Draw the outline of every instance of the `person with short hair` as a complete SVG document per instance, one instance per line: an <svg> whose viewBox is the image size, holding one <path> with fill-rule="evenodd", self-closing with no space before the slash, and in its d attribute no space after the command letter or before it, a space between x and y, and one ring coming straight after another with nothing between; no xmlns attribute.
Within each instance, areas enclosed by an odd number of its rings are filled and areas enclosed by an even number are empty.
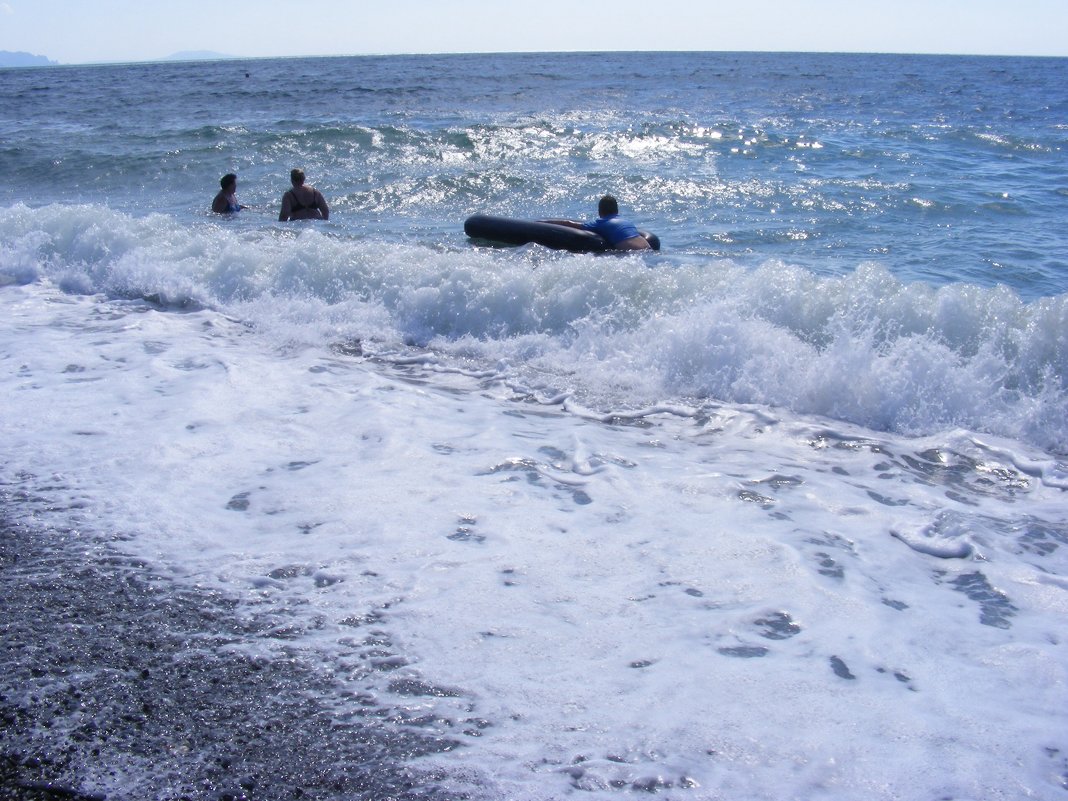
<svg viewBox="0 0 1068 801"><path fill-rule="evenodd" d="M221 189L214 198L212 204L212 211L221 214L228 214L237 212L248 207L237 202L236 195L237 177L234 173L229 173L220 178L220 183Z"/></svg>
<svg viewBox="0 0 1068 801"><path fill-rule="evenodd" d="M650 244L633 224L619 216L618 201L611 195L605 195L600 200L598 206L598 219L582 225L586 230L590 230L604 238L612 248L623 250L645 250L650 248Z"/></svg>
<svg viewBox="0 0 1068 801"><path fill-rule="evenodd" d="M591 222L582 223L564 220L551 220L555 223L591 231L602 237L613 250L646 250L652 247L647 238L640 233L636 226L619 216L618 202L613 195L605 195L600 200L598 206L598 219Z"/></svg>
<svg viewBox="0 0 1068 801"><path fill-rule="evenodd" d="M278 221L317 219L327 220L329 216L329 207L324 197L315 187L305 184L305 173L299 169L293 169L290 173L292 188L283 194Z"/></svg>

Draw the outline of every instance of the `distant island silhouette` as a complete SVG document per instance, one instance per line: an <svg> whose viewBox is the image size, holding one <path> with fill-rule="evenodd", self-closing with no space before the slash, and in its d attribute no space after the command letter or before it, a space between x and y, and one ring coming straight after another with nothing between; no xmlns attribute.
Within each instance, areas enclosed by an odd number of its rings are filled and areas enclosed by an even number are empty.
<svg viewBox="0 0 1068 801"><path fill-rule="evenodd" d="M33 54L28 52L0 50L0 68L13 67L24 67L57 66L60 62L54 61L45 56ZM163 62L227 60L239 59L238 56L203 50L177 52L158 61Z"/></svg>
<svg viewBox="0 0 1068 801"><path fill-rule="evenodd" d="M0 50L0 68L7 67L18 67L51 66L58 64L44 56L32 54L27 52Z"/></svg>

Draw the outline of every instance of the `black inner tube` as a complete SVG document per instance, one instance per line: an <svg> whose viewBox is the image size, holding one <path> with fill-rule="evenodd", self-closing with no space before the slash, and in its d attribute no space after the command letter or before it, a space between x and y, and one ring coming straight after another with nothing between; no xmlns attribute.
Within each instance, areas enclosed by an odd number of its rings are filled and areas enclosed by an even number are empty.
<svg viewBox="0 0 1068 801"><path fill-rule="evenodd" d="M472 238L513 245L535 243L554 249L576 252L603 252L612 250L604 238L593 232L548 221L532 221L478 214L470 217L464 223L465 234ZM648 240L652 249L659 250L660 242L656 235L641 231L641 235Z"/></svg>

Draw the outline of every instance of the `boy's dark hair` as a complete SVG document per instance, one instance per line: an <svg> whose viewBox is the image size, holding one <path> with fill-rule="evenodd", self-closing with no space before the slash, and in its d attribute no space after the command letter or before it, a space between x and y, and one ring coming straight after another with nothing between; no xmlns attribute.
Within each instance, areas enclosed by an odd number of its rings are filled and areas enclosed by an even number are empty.
<svg viewBox="0 0 1068 801"><path fill-rule="evenodd" d="M619 211L617 200L612 195L605 195L600 199L598 207L598 213L600 217L608 217L618 215Z"/></svg>

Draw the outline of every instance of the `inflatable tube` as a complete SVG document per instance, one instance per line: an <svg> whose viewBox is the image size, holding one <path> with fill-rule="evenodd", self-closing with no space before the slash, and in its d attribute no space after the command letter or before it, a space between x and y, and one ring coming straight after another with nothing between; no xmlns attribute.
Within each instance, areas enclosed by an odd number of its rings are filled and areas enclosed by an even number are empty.
<svg viewBox="0 0 1068 801"><path fill-rule="evenodd" d="M533 242L550 248L578 252L600 252L607 249L607 243L603 238L593 232L548 222L530 221L485 215L475 215L465 220L464 229L468 237L515 245L521 245Z"/></svg>
<svg viewBox="0 0 1068 801"><path fill-rule="evenodd" d="M601 252L612 250L604 239L591 231L575 228L552 221L528 221L480 214L469 217L464 224L464 230L468 237L513 245L535 243L554 249L576 252ZM639 232L648 239L653 250L659 250L659 240L655 235Z"/></svg>

